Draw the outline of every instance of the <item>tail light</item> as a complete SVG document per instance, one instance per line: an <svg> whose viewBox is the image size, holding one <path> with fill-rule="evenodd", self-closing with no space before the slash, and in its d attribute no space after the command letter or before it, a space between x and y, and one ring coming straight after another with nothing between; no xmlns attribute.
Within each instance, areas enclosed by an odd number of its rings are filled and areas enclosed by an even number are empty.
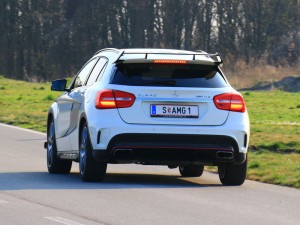
<svg viewBox="0 0 300 225"><path fill-rule="evenodd" d="M135 100L135 95L130 93L116 90L103 90L99 92L98 91L95 102L95 107L98 109L105 109L124 108L131 107L133 104Z"/></svg>
<svg viewBox="0 0 300 225"><path fill-rule="evenodd" d="M214 96L213 100L215 105L218 109L231 111L238 112L245 112L246 107L245 106L244 100L242 96L238 94L229 93L225 93L223 94L222 94Z"/></svg>

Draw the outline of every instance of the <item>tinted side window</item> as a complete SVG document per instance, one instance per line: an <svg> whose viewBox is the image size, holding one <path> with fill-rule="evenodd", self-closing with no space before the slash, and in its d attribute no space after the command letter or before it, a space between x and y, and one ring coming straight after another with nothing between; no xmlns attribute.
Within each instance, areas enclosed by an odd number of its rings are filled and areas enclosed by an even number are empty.
<svg viewBox="0 0 300 225"><path fill-rule="evenodd" d="M93 59L86 64L81 70L77 76L74 83L74 87L72 88L78 88L76 87L84 86L85 82L91 71L98 59L96 58L94 59Z"/></svg>
<svg viewBox="0 0 300 225"><path fill-rule="evenodd" d="M99 75L105 66L108 60L105 58L100 58L100 60L99 60L91 73L86 85L88 86L94 84L96 81Z"/></svg>
<svg viewBox="0 0 300 225"><path fill-rule="evenodd" d="M114 77L112 83L117 84L127 85L134 86L162 86L185 87L203 87L216 88L228 86L219 69L215 66L211 66L192 64L149 64L141 64L134 63L130 64L119 64Z"/></svg>

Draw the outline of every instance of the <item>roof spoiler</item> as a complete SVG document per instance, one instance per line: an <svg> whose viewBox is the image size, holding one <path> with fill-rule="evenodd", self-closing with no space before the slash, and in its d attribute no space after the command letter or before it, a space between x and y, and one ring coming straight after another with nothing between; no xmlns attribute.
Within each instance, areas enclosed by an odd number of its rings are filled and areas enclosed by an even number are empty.
<svg viewBox="0 0 300 225"><path fill-rule="evenodd" d="M149 54L154 55L185 55L189 56L193 55L192 60L186 60L188 64L198 64L215 65L220 66L223 62L223 61L219 53L215 53L213 54L204 52L200 50L198 50L194 52L196 53L180 53L176 54L172 53L151 53L135 52L125 53L127 52L123 51L117 56L117 58L114 63L151 63L155 60L151 59L147 59ZM143 58L135 58L131 59L121 60L121 57L125 55L132 55L134 54L143 54L146 56ZM198 60L197 61L196 56L205 56L213 60L214 61L210 62L205 60Z"/></svg>
<svg viewBox="0 0 300 225"><path fill-rule="evenodd" d="M110 51L117 52L118 54L119 50L115 48L105 48L103 49L102 49L98 51L94 54L94 56L102 52L106 51Z"/></svg>

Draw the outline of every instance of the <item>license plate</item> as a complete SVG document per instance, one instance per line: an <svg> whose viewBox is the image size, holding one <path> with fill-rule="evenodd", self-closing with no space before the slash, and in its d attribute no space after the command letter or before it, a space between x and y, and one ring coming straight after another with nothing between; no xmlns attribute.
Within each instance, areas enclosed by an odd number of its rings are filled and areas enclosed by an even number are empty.
<svg viewBox="0 0 300 225"><path fill-rule="evenodd" d="M163 117L182 118L198 118L199 116L198 106L192 105L158 105L152 104L150 107L150 113L151 117Z"/></svg>

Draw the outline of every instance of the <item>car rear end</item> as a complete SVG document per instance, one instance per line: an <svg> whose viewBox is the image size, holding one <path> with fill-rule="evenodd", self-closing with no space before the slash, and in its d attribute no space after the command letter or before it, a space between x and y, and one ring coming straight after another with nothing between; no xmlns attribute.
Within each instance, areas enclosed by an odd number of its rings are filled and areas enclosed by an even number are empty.
<svg viewBox="0 0 300 225"><path fill-rule="evenodd" d="M168 50L163 51L124 50L116 60L110 76L110 82L105 88L98 91L95 100L95 114L99 115L90 119L90 126L94 155L97 160L105 160L112 163L135 163L173 166L194 164L209 165L218 165L225 162L227 163L242 164L246 158L249 136L249 120L243 97L231 87L218 67L222 61L218 55L211 55L203 53L180 51L176 52Z"/></svg>

